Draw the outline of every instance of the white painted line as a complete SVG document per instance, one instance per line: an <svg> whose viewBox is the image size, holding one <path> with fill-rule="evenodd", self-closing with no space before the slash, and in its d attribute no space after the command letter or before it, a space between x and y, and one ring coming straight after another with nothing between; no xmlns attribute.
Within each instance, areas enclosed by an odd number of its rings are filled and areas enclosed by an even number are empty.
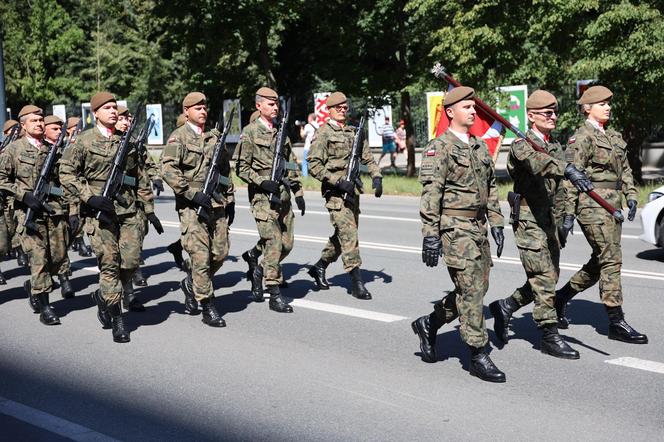
<svg viewBox="0 0 664 442"><path fill-rule="evenodd" d="M361 309L342 306L324 303L301 299L295 299L289 303L291 305L297 307L344 315L354 317L389 323L408 319L407 317L377 312Z"/></svg>
<svg viewBox="0 0 664 442"><path fill-rule="evenodd" d="M77 441L100 441L111 442L117 440L88 428L22 404L0 396L0 414L4 414L12 417L55 434Z"/></svg>
<svg viewBox="0 0 664 442"><path fill-rule="evenodd" d="M610 364L623 366L661 374L664 374L664 363L657 362L653 361L630 357L621 357L616 359L606 360L603 362Z"/></svg>

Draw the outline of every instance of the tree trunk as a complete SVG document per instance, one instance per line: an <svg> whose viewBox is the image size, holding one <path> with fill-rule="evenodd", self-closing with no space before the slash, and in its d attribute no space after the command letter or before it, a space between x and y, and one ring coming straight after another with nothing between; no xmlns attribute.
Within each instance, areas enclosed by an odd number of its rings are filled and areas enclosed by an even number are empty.
<svg viewBox="0 0 664 442"><path fill-rule="evenodd" d="M415 153L414 132L411 115L410 93L406 91L402 91L400 100L401 114L402 119L405 121L407 157L406 177L414 177L416 173L415 160Z"/></svg>

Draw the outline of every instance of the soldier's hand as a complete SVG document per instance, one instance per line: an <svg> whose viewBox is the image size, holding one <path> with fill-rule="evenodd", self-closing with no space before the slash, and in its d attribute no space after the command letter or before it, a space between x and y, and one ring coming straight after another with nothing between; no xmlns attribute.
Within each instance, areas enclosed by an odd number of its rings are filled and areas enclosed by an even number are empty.
<svg viewBox="0 0 664 442"><path fill-rule="evenodd" d="M423 238L422 255L422 261L429 267L433 267L437 266L439 258L443 254L442 249L442 244L439 236L427 236Z"/></svg>
<svg viewBox="0 0 664 442"><path fill-rule="evenodd" d="M575 219L574 215L568 215L570 214L564 216L563 220L563 224L558 228L559 238L561 248L565 247L569 233L573 231L573 228Z"/></svg>
<svg viewBox="0 0 664 442"><path fill-rule="evenodd" d="M158 197L162 191L163 193L164 189L164 188L162 180L158 179L156 179L152 181L154 191Z"/></svg>
<svg viewBox="0 0 664 442"><path fill-rule="evenodd" d="M495 227L491 227L491 233L497 247L497 257L500 258L504 247L504 228L501 226L497 226Z"/></svg>
<svg viewBox="0 0 664 442"><path fill-rule="evenodd" d="M111 215L115 216L115 210L113 201L110 198L101 196L93 196L87 200L87 204L91 207L100 211L105 212Z"/></svg>
<svg viewBox="0 0 664 442"><path fill-rule="evenodd" d="M298 208L301 212L301 216L303 216L305 213L305 201L303 197L304 196L296 196L295 199L296 204Z"/></svg>
<svg viewBox="0 0 664 442"><path fill-rule="evenodd" d="M592 183L585 173L579 170L571 163L568 163L564 171L564 176L575 186L577 190L584 193L593 190L594 187Z"/></svg>
<svg viewBox="0 0 664 442"><path fill-rule="evenodd" d="M278 194L279 192L279 183L276 182L268 179L261 182L260 187L267 192L271 194Z"/></svg>
<svg viewBox="0 0 664 442"><path fill-rule="evenodd" d="M23 203L27 206L33 210L37 211L42 209L42 205L38 198L31 192L25 192L24 196L23 197Z"/></svg>
<svg viewBox="0 0 664 442"><path fill-rule="evenodd" d="M202 192L198 191L197 191L192 199L193 202L198 205L204 208L209 210L212 209L212 204L211 197Z"/></svg>
<svg viewBox="0 0 664 442"><path fill-rule="evenodd" d="M379 198L382 196L383 190L382 181L382 177L374 177L372 181L372 188L375 189L375 197Z"/></svg>
<svg viewBox="0 0 664 442"><path fill-rule="evenodd" d="M68 225L72 236L76 236L79 230L80 226L80 217L77 215L70 215L68 219Z"/></svg>
<svg viewBox="0 0 664 442"><path fill-rule="evenodd" d="M157 233L161 235L164 231L163 227L160 221L154 213L151 213L147 214L147 220L151 223L157 232Z"/></svg>
<svg viewBox="0 0 664 442"><path fill-rule="evenodd" d="M637 209L638 204L636 200L628 200L627 203L629 209L628 214L628 219L629 221L633 221L635 217Z"/></svg>
<svg viewBox="0 0 664 442"><path fill-rule="evenodd" d="M227 220L228 226L232 225L235 217L235 201L228 203L225 208L225 213L227 217Z"/></svg>
<svg viewBox="0 0 664 442"><path fill-rule="evenodd" d="M335 185L336 187L344 193L351 194L354 192L355 188L354 184L351 182L347 180L343 179L339 179Z"/></svg>

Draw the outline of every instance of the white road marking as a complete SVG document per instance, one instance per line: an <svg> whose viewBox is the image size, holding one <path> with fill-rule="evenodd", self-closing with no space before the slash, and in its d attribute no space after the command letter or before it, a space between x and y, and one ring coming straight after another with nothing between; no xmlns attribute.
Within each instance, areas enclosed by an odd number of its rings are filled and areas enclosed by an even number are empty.
<svg viewBox="0 0 664 442"><path fill-rule="evenodd" d="M301 299L295 299L289 304L297 307L344 315L354 317L389 323L403 320L409 318L401 316L377 312L361 309L342 306Z"/></svg>
<svg viewBox="0 0 664 442"><path fill-rule="evenodd" d="M61 418L52 415L39 410L5 398L0 396L0 414L4 414L55 434L77 441L100 441L111 442L117 440L88 428Z"/></svg>
<svg viewBox="0 0 664 442"><path fill-rule="evenodd" d="M664 374L664 363L636 358L632 357L621 357L616 359L606 360L603 362L610 364L623 366L661 374Z"/></svg>

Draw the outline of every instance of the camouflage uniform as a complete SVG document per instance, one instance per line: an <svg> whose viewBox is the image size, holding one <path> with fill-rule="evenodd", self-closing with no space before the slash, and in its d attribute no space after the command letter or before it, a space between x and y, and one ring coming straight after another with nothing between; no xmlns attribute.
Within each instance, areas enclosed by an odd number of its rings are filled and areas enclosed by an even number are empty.
<svg viewBox="0 0 664 442"><path fill-rule="evenodd" d="M248 184L248 190L252 213L255 219L260 239L257 248L262 251L261 266L266 287L276 286L284 282L280 264L288 255L293 248L294 236L294 217L291 204L290 189L297 196L303 196L299 172L289 138L284 144L283 155L288 162L288 177L291 187L281 186L280 205L276 207L271 206L269 193L260 187L260 182L270 179L276 141L277 127L268 128L260 117L244 128L241 141L237 148L237 166L238 176Z"/></svg>
<svg viewBox="0 0 664 442"><path fill-rule="evenodd" d="M360 191L356 187L354 203L350 207L344 204L343 195L333 186L340 179L345 179L352 149L352 145L356 132L356 128L348 125L341 126L333 121L329 121L317 131L316 139L311 145L307 159L310 174L322 183L321 192L326 201L325 205L330 215L330 220L334 228L334 233L329 239L321 254L321 260L326 263L331 263L336 261L341 254L345 272L361 266L362 262L360 257L358 237ZM373 178L382 176L365 139L361 162L366 167Z"/></svg>
<svg viewBox="0 0 664 442"><path fill-rule="evenodd" d="M476 348L484 347L488 340L483 311L483 298L488 288L490 267L492 263L486 225L487 216L492 227L502 227L504 221L500 210L492 161L486 144L480 139L471 136L467 145L448 130L444 134L430 142L424 152L420 173L420 181L423 185L420 207L420 213L423 224L423 236L441 236L444 259L455 287L454 291L435 305L435 312L441 324L448 323L459 317L461 325L460 329L462 340L467 344Z"/></svg>
<svg viewBox="0 0 664 442"><path fill-rule="evenodd" d="M568 186L565 208L565 214L575 214L583 232L592 249L590 260L568 282L575 292L581 292L599 282L601 300L608 307L617 307L622 305L623 301L620 275L622 262L621 241L622 224L586 194L580 194L572 186ZM592 180L595 192L616 208L622 208L622 195L627 200L637 200L637 192L626 154L626 143L618 132L609 128L603 133L589 122L585 122L568 142L567 154L569 160Z"/></svg>
<svg viewBox="0 0 664 442"><path fill-rule="evenodd" d="M126 157L124 171L124 183L120 191L118 200L113 199L117 220L109 224L103 223L96 219L96 212L85 204L92 196L100 196L111 171L114 156L120 144L121 137L114 133L109 139L102 134L97 126L81 133L73 144L64 152L60 168L60 178L69 201L78 201L82 203L81 213L85 218L83 228L88 236L97 259L100 271L99 282L101 295L108 306L116 304L120 301L123 286L127 284L139 264L141 223L136 215L136 203L139 199L145 206L147 213L153 213L152 191L141 177L144 173L139 164L136 149L130 149ZM70 215L77 215L79 210L72 205L70 209Z"/></svg>
<svg viewBox="0 0 664 442"><path fill-rule="evenodd" d="M222 169L222 174L229 177L229 180L220 186L221 204L212 198L213 211L210 226L200 220L196 212L198 207L191 201L196 192L202 190L209 167L217 137L208 131L199 136L192 128L188 123L176 129L170 136L162 156L162 178L174 191L176 198L176 207L180 221L182 245L189 255L194 297L199 301L213 298L212 278L222 265L229 252L228 222L224 208L234 201L234 188L230 179L230 165L227 159L224 163L226 170Z"/></svg>

